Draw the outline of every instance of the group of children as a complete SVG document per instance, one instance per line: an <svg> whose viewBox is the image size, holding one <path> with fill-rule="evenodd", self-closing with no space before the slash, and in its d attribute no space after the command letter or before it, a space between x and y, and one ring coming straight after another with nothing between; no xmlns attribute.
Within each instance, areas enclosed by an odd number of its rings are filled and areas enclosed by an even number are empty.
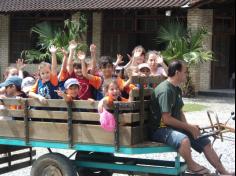
<svg viewBox="0 0 236 176"><path fill-rule="evenodd" d="M76 52L77 44L75 41L71 41L69 45L68 52L63 48L59 50L64 55L60 72L57 72L57 53L59 49L52 45L49 50L51 54L51 64L44 62L41 63L38 68L38 76L37 80L33 77L24 74L23 69L25 65L21 59L16 62L17 68L12 67L8 68L4 74L5 80L0 86L0 98L15 98L20 97L24 98L28 97L38 99L42 104L46 104L48 99L59 99L63 98L66 101L80 100L99 101L98 112L101 113L106 109L113 105L113 101L119 101L126 102L133 99L129 96L132 90L138 88L138 86L131 84L131 76L167 76L166 71L167 66L164 63L162 56L156 51L149 51L147 54L142 46L137 46L133 51L131 56L129 56L130 61L127 65L120 67L123 62L123 58L121 55L117 55L117 60L114 64L112 58L108 56L103 56L99 59L99 63L97 63L98 59L96 57L96 47L93 43L90 47L91 59L87 59L85 53L81 51ZM119 73L115 71L119 69Z"/></svg>

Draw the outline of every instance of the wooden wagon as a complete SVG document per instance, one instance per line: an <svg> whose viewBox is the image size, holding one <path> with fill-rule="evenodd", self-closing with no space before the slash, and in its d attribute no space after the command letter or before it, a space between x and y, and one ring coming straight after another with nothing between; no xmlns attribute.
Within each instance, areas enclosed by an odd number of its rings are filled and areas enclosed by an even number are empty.
<svg viewBox="0 0 236 176"><path fill-rule="evenodd" d="M172 148L165 145L148 141L147 129L147 125L149 114L149 107L150 101L145 99L154 91L143 86L152 83L158 84L163 80L158 77L145 78L133 77L132 82L140 85L141 89L133 91L133 96L137 98L137 101L126 103L115 102L112 110L116 118L117 125L114 133L110 133L103 130L99 124L99 115L97 111L98 102L92 103L88 101L75 101L71 103L67 103L63 100L49 100L46 106L33 99L1 99L2 104L6 106L13 105L21 106L22 110L10 110L6 109L0 111L0 116L4 116L13 117L13 120L4 120L0 121L0 154L5 152L5 156L0 157L0 174L28 166L33 163L31 171L31 176L43 176L47 175L66 176L74 176L78 174L81 176L104 175L102 176L111 175L114 173L145 174L180 175L186 170L186 165L180 162L180 155ZM140 154L165 153L163 152L176 152L176 158L171 161L166 161L142 159L126 157L119 157L115 154L137 155ZM34 162L35 151L31 149L35 147L49 148L49 153L39 158ZM51 148L58 149L66 149L76 151L69 157L65 157L64 155L52 152ZM23 164L9 164L10 161L23 158L28 158L28 161ZM12 157L11 152L26 149L30 151L26 151L19 157ZM5 163L4 167L1 166Z"/></svg>

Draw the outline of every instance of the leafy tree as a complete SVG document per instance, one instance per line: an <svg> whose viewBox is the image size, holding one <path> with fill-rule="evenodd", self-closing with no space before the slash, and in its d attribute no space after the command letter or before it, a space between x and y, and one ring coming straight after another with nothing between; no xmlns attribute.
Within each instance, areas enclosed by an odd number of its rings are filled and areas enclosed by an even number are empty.
<svg viewBox="0 0 236 176"><path fill-rule="evenodd" d="M21 56L29 63L39 63L43 61L49 61L50 59L50 55L49 48L52 44L59 48L68 48L69 42L73 40L79 42L77 49L84 50L84 52L87 48L87 45L79 41L83 41L83 37L87 29L87 20L86 15L82 14L79 21L75 21L67 20L64 21L64 28L63 28L56 26L49 22L43 22L38 24L34 27L31 29L31 33L33 33L37 34L38 38L37 47L39 49L26 50L22 51ZM59 58L59 63L62 59L62 53L58 52L57 55L58 60Z"/></svg>
<svg viewBox="0 0 236 176"><path fill-rule="evenodd" d="M185 61L188 65L190 67L192 67L205 62L213 61L213 52L205 49L203 45L204 40L209 34L209 33L206 28L202 27L201 27L196 30L188 29L182 24L178 22L171 22L166 25L161 27L158 36L159 42L164 43L166 44L166 48L162 53L167 63L168 62L169 63L174 60L181 60ZM187 81L183 87L183 91L184 95L188 97L194 95L195 91L194 87L192 83L192 79L189 72L188 71L187 80Z"/></svg>

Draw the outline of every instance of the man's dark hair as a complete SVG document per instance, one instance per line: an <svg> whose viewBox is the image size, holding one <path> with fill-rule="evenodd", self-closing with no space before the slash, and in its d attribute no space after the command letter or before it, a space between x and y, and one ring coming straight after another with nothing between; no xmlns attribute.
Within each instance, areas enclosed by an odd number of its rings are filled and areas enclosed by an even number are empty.
<svg viewBox="0 0 236 176"><path fill-rule="evenodd" d="M175 60L177 61L174 61L169 64L168 71L168 77L174 77L176 73L176 71L177 71L181 72L183 67L183 62L179 60Z"/></svg>
<svg viewBox="0 0 236 176"><path fill-rule="evenodd" d="M107 68L109 66L113 66L113 59L109 56L102 56L100 59L100 63L99 64L100 68Z"/></svg>

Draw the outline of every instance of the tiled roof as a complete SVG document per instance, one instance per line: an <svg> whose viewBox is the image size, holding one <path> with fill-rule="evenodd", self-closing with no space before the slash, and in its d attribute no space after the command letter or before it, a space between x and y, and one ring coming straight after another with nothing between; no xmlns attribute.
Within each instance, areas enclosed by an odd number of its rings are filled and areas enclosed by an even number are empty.
<svg viewBox="0 0 236 176"><path fill-rule="evenodd" d="M206 1L208 0L191 0L191 5L195 5L201 2Z"/></svg>
<svg viewBox="0 0 236 176"><path fill-rule="evenodd" d="M183 6L191 2L191 0L0 0L0 12L5 13L13 12L32 11L65 11L88 10L95 10L116 9L135 9L158 8L174 8Z"/></svg>

